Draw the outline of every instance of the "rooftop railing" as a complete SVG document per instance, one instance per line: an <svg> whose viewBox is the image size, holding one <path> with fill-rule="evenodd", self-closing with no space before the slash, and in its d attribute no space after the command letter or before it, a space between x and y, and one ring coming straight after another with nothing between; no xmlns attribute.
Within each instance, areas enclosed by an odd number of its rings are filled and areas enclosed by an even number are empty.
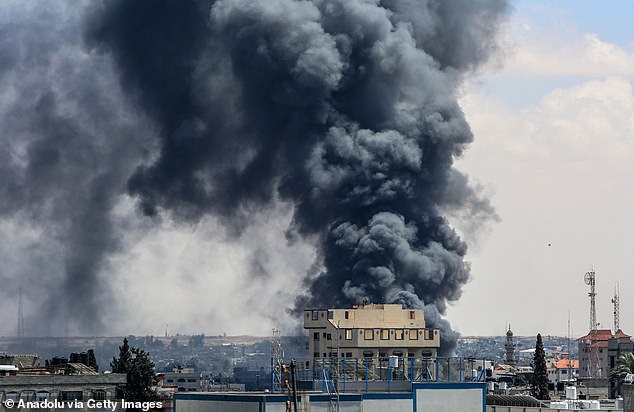
<svg viewBox="0 0 634 412"><path fill-rule="evenodd" d="M486 382L487 370L493 366L493 361L482 359L455 357L435 358L405 358L392 356L381 358L371 357L361 358L313 358L309 360L297 359L296 379L303 384L305 389L312 385L312 389L317 390L324 389L328 383L334 384L340 392L352 391L357 392L386 391L409 391L413 382L441 383Z"/></svg>

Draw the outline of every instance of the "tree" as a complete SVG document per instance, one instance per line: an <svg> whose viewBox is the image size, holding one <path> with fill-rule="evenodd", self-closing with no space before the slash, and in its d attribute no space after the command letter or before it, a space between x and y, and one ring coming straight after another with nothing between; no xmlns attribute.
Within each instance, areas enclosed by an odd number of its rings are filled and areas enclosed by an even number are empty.
<svg viewBox="0 0 634 412"><path fill-rule="evenodd" d="M533 362L533 376L531 392L534 397L540 400L550 400L549 394L547 372L544 348L541 334L538 334L536 344Z"/></svg>
<svg viewBox="0 0 634 412"><path fill-rule="evenodd" d="M151 387L157 383L155 376L154 369L154 364L150 359L148 353L141 349L129 347L127 338L125 338L122 346L119 347L119 357L112 360L111 367L113 373L125 373L127 376L127 383L125 388L120 390L119 398L123 398L129 401L151 401L159 399L158 395Z"/></svg>
<svg viewBox="0 0 634 412"><path fill-rule="evenodd" d="M627 374L631 374L634 373L634 354L631 352L625 352L620 355L614 368L611 369L610 374L610 380L616 387L616 393L612 395L620 394L621 392L622 385Z"/></svg>

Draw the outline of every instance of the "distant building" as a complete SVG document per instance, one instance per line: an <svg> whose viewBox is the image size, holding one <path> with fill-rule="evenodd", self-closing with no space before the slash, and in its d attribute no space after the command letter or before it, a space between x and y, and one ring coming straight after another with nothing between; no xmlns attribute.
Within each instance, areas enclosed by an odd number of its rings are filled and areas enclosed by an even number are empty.
<svg viewBox="0 0 634 412"><path fill-rule="evenodd" d="M345 309L313 309L304 311L304 327L308 332L308 350L310 359L305 366L309 368L316 359L341 357L350 358L382 358L393 356L403 358L435 358L440 344L440 333L438 329L426 328L423 309L405 309L399 304L368 304Z"/></svg>
<svg viewBox="0 0 634 412"><path fill-rule="evenodd" d="M201 391L201 378L200 373L195 372L194 368L187 368L177 367L172 370L172 372L165 372L161 373L162 377L162 387L175 387L177 392L197 392Z"/></svg>

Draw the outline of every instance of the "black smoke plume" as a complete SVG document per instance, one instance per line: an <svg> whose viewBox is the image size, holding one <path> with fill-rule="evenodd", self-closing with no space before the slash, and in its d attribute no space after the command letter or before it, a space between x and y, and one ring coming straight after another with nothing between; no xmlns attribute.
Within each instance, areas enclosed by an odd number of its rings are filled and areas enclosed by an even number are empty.
<svg viewBox="0 0 634 412"><path fill-rule="evenodd" d="M299 302L310 305L348 305L368 298L376 302L400 302L410 307L425 307L429 323L443 328L445 353L452 351L456 335L441 317L448 302L457 300L470 272L464 258L467 248L443 216L443 207L478 205L491 212L451 164L473 138L455 97L463 75L478 66L494 49L493 34L506 8L504 1L365 1L219 0L213 3L182 1L125 1L98 11L89 28L90 42L111 52L119 65L124 83L161 126L161 154L155 162L138 168L127 184L131 193L139 197L142 210L151 216L165 209L190 219L212 211L235 223L245 214L272 201L276 194L296 205L291 231L321 235L320 247L325 267L321 275L308 280L309 294Z"/></svg>
<svg viewBox="0 0 634 412"><path fill-rule="evenodd" d="M113 60L119 85L101 84L94 79L111 79L98 68L91 79L83 63L70 99L81 105L72 113L56 107L56 91L44 93L51 85L45 79L37 85L39 100L22 105L24 122L13 128L30 136L22 162L2 163L0 171L10 179L2 187L4 197L13 199L0 204L2 214L36 213L47 204L45 221L63 236L65 268L59 280L67 286L76 285L75 302L63 305L67 313L86 308L83 326L98 318L94 303L109 297L102 261L118 247L113 210L118 199L133 195L144 215L158 217L166 214L190 223L209 213L221 217L226 226L239 233L250 216L282 199L295 205L289 236L316 236L322 270L317 276L306 276L307 295L298 299L297 305L351 305L367 298L375 302L399 302L410 307L424 307L429 325L443 328L443 351L450 354L457 336L443 318L448 302L457 300L469 275L465 245L444 216L447 210L466 209L479 220L494 215L491 207L468 185L468 180L451 165L473 138L456 98L461 82L495 51L495 32L508 7L503 0L456 1L434 0L215 0L116 0L69 6L74 14L80 9L83 34L83 52L102 65ZM64 53L57 44L33 52L35 60ZM120 89L122 94L111 108L104 102ZM96 281L104 284L98 296L87 286ZM0 71L18 64L4 59ZM2 158L16 158L3 148ZM49 60L35 66L50 69Z"/></svg>

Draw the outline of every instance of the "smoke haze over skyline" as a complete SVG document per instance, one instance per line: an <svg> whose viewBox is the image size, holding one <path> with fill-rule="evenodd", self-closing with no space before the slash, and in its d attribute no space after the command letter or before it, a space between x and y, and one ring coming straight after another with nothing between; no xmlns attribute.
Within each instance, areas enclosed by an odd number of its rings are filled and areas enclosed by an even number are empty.
<svg viewBox="0 0 634 412"><path fill-rule="evenodd" d="M444 317L448 304L457 301L470 276L466 245L448 217L464 215L472 230L498 218L485 196L453 164L474 138L457 100L464 80L497 52L495 34L508 12L505 1L296 1L290 0L138 1L37 4L14 2L5 4L0 25L8 40L0 44L1 117L3 126L0 171L0 235L7 245L2 252L3 312L11 314L11 296L23 286L29 335L97 334L116 333L149 318L160 331L164 323L179 324L150 309L162 306L199 330L224 321L233 313L261 313L244 327L263 319L294 325L292 310L303 306L353 305L367 298L375 302L398 302L411 307L423 307L430 326L441 328L445 354L452 351L457 335ZM208 292L225 289L228 297Z"/></svg>

